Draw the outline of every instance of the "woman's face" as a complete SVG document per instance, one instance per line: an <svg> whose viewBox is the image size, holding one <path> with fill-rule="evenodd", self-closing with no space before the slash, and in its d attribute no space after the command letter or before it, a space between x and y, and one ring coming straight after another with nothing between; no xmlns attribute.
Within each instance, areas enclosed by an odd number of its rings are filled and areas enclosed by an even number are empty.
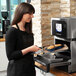
<svg viewBox="0 0 76 76"><path fill-rule="evenodd" d="M28 23L29 23L34 16L33 17L33 13L31 14L24 14L22 20Z"/></svg>

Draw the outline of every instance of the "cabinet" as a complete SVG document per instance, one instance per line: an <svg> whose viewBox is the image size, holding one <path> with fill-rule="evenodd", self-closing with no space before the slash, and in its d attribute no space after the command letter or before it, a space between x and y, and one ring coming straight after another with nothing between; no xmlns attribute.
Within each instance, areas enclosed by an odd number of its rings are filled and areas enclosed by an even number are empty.
<svg viewBox="0 0 76 76"><path fill-rule="evenodd" d="M0 42L0 71L4 71L7 70L8 61L6 55L5 46L5 42Z"/></svg>

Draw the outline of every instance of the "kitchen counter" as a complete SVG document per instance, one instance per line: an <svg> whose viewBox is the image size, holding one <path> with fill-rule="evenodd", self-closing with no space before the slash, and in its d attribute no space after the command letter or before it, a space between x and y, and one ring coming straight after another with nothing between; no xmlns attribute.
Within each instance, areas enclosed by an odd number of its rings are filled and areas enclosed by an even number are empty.
<svg viewBox="0 0 76 76"><path fill-rule="evenodd" d="M0 42L1 42L5 41L5 38L0 38Z"/></svg>
<svg viewBox="0 0 76 76"><path fill-rule="evenodd" d="M76 73L69 74L69 73L59 70L54 68L50 68L50 73L54 74L56 76L76 76ZM46 68L37 62L35 62L35 66L36 65L44 69Z"/></svg>

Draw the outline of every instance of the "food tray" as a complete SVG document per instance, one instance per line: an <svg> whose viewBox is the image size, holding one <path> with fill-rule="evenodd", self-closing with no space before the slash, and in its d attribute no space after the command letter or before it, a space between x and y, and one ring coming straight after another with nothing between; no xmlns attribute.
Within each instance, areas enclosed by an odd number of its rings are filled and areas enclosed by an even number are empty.
<svg viewBox="0 0 76 76"><path fill-rule="evenodd" d="M60 47L56 47L52 49L48 49L46 48L44 49L51 52L62 48L65 46L58 46Z"/></svg>
<svg viewBox="0 0 76 76"><path fill-rule="evenodd" d="M68 46L65 44L64 45L56 47L52 49L49 49L45 48L45 50L52 52L62 52L68 50Z"/></svg>

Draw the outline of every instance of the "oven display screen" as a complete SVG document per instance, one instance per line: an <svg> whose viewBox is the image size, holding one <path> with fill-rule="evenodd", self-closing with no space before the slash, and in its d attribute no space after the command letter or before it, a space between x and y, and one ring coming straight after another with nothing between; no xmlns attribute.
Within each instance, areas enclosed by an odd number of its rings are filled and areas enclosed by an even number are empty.
<svg viewBox="0 0 76 76"><path fill-rule="evenodd" d="M56 23L56 32L62 32L62 24L58 23Z"/></svg>

